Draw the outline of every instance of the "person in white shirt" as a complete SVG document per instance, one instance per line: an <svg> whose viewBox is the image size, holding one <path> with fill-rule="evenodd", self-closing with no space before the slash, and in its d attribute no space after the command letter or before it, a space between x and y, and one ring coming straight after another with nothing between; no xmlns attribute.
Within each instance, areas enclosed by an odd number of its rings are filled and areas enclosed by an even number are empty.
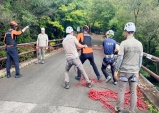
<svg viewBox="0 0 159 113"><path fill-rule="evenodd" d="M37 41L36 49L38 49L38 62L37 60L36 64L40 63L44 64L45 54L45 50L49 49L48 48L48 36L49 35L45 34L45 28L41 28L41 32L38 36Z"/></svg>

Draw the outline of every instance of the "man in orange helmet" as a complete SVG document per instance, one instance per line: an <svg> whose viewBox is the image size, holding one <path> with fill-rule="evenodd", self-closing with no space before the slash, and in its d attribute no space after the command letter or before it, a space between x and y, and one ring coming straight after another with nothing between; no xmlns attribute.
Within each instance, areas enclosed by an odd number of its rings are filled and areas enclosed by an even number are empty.
<svg viewBox="0 0 159 113"><path fill-rule="evenodd" d="M89 33L89 28L86 24L84 27L83 25L83 33L78 34L77 38L81 44L84 44L88 46L87 48L82 48L81 51L80 59L82 63L82 64L87 60L89 60L91 65L92 65L94 71L96 75L98 80L102 79L101 78L101 76L94 61L94 59L92 45L91 37ZM81 73L78 69L78 74L75 78L76 80L80 80L81 76Z"/></svg>
<svg viewBox="0 0 159 113"><path fill-rule="evenodd" d="M11 21L10 24L10 28L6 33L4 37L4 43L6 47L7 57L6 68L7 74L7 78L10 78L11 77L10 70L11 66L11 62L12 60L14 61L16 73L15 78L19 78L23 75L20 74L19 68L19 64L18 51L16 47L17 43L17 36L21 35L24 31L25 32L26 29L30 27L28 26L27 26L21 30L17 31L16 30L18 26L17 22L15 21Z"/></svg>

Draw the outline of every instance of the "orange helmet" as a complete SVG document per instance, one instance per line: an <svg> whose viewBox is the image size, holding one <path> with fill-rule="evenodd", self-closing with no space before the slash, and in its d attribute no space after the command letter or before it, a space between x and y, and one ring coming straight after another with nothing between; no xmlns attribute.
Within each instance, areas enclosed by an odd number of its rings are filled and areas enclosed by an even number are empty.
<svg viewBox="0 0 159 113"><path fill-rule="evenodd" d="M16 21L12 21L11 20L10 25L18 26L17 22Z"/></svg>

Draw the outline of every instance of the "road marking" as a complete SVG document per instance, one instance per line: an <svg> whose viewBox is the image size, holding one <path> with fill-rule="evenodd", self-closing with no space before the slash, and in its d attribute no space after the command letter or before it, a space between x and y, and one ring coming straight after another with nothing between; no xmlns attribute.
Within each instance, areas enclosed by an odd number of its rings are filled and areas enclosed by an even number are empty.
<svg viewBox="0 0 159 113"><path fill-rule="evenodd" d="M47 107L49 113L102 113L104 112L100 112L92 110L83 109L70 107L60 106L51 106L41 105L40 103L39 107L37 104L27 103L20 102L6 101L0 101L0 113L31 113L35 110L33 109L38 109L38 111L40 111L45 108Z"/></svg>
<svg viewBox="0 0 159 113"><path fill-rule="evenodd" d="M32 111L32 110L36 105L37 104L25 103L20 102L6 101L0 101L0 113L28 113Z"/></svg>

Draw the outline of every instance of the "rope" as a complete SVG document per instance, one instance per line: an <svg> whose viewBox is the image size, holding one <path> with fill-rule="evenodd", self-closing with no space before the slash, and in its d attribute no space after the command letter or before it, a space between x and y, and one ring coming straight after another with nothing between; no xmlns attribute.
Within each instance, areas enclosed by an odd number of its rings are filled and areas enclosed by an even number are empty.
<svg viewBox="0 0 159 113"><path fill-rule="evenodd" d="M88 97L93 100L95 101L99 101L103 104L102 107L102 108L106 109L111 113L115 113L115 111L114 106L110 103L117 102L118 98L118 93L110 89L103 86L101 86L101 82L102 83L106 80L101 80L100 82L96 79L94 79L94 75L89 72L85 72L89 75L91 75L91 76L90 80L95 84L93 85L97 85L99 87L105 89L103 90L90 89L88 93ZM137 87L137 105L136 105L140 111L144 111L143 112L148 109L148 105L143 99L143 95L139 87ZM128 109L126 108L130 107L130 96L131 98L130 93L131 93L130 90L126 90L125 92L124 101L124 109ZM83 86L87 86L87 82L85 80L83 76L82 76L79 82L79 83L76 84L75 87L79 88ZM76 68L74 67L75 72L77 72Z"/></svg>

